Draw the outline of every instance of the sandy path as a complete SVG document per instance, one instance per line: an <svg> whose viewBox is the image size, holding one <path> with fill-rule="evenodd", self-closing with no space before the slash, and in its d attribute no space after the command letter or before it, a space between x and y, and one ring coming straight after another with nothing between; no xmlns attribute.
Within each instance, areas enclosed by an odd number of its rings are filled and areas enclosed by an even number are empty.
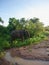
<svg viewBox="0 0 49 65"><path fill-rule="evenodd" d="M10 53L8 52L7 52L4 58L8 61L12 62L14 65L17 65L14 63L18 63L20 65L49 65L49 61L44 61L32 60L26 60L19 57L11 57Z"/></svg>

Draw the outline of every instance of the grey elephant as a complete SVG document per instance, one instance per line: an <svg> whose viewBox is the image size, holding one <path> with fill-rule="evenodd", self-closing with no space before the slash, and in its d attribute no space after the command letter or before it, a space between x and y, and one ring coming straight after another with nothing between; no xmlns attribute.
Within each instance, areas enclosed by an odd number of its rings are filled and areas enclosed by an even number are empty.
<svg viewBox="0 0 49 65"><path fill-rule="evenodd" d="M14 41L16 39L21 39L22 42L23 40L29 38L30 36L29 32L26 30L13 30L11 33L11 41Z"/></svg>

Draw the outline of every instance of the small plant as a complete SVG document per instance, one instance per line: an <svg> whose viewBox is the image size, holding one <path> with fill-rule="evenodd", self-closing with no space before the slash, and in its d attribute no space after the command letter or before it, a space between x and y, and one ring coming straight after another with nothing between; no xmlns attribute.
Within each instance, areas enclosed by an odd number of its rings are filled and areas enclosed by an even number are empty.
<svg viewBox="0 0 49 65"><path fill-rule="evenodd" d="M5 48L7 48L5 49L10 48L10 43L8 41L4 41L2 45L4 49Z"/></svg>
<svg viewBox="0 0 49 65"><path fill-rule="evenodd" d="M48 38L45 37L47 36L41 35L39 36L38 36L31 38L27 39L22 42L23 41L17 40L13 41L12 46L13 47L18 47L30 45L35 45L39 43L41 43L39 42L43 40Z"/></svg>
<svg viewBox="0 0 49 65"><path fill-rule="evenodd" d="M0 51L0 58L3 58L5 54L6 53L2 51L1 53Z"/></svg>

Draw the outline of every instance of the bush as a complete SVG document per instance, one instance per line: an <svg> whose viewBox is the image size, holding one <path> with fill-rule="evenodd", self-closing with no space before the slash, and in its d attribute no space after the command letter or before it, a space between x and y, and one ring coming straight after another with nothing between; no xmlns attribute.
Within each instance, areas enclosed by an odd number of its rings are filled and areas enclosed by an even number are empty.
<svg viewBox="0 0 49 65"><path fill-rule="evenodd" d="M9 42L5 40L1 40L0 43L0 49L10 48L10 43Z"/></svg>
<svg viewBox="0 0 49 65"><path fill-rule="evenodd" d="M5 54L5 52L0 52L0 58L3 58Z"/></svg>
<svg viewBox="0 0 49 65"><path fill-rule="evenodd" d="M24 40L23 42L19 40L17 40L13 41L12 47L19 47L29 45L31 41L28 39Z"/></svg>
<svg viewBox="0 0 49 65"><path fill-rule="evenodd" d="M16 39L14 42L13 40L13 44L12 42L11 47L16 47L18 42Z"/></svg>
<svg viewBox="0 0 49 65"><path fill-rule="evenodd" d="M8 41L4 41L3 44L3 48L6 48L4 49L10 48L10 45Z"/></svg>
<svg viewBox="0 0 49 65"><path fill-rule="evenodd" d="M47 36L49 36L49 31L45 31L44 35L45 34Z"/></svg>
<svg viewBox="0 0 49 65"><path fill-rule="evenodd" d="M26 46L32 44L34 45L40 43L40 41L47 39L46 38L46 36L44 35L39 35L41 36L37 36L32 38L27 39L22 42L23 41L17 40L13 41L12 47L17 47Z"/></svg>

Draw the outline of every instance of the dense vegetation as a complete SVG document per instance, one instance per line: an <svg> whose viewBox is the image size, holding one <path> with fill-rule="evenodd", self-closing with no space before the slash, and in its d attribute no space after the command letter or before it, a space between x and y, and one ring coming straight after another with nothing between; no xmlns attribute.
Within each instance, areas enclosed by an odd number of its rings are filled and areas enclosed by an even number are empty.
<svg viewBox="0 0 49 65"><path fill-rule="evenodd" d="M25 18L17 19L13 18L9 18L9 22L8 26L4 27L6 26L0 25L0 51L4 50L2 49L7 49L13 47L18 47L25 46L31 44L36 44L41 41L47 39L47 37L49 34L49 26L45 27L44 26L42 22L41 23L39 19L34 17L33 19L25 20ZM10 34L12 30L23 30L24 29L28 31L29 31L30 35L30 38L24 40L23 42L18 39L14 40L13 43L10 43ZM3 23L4 22L0 16L0 23ZM12 44L12 45L11 46L11 44Z"/></svg>

